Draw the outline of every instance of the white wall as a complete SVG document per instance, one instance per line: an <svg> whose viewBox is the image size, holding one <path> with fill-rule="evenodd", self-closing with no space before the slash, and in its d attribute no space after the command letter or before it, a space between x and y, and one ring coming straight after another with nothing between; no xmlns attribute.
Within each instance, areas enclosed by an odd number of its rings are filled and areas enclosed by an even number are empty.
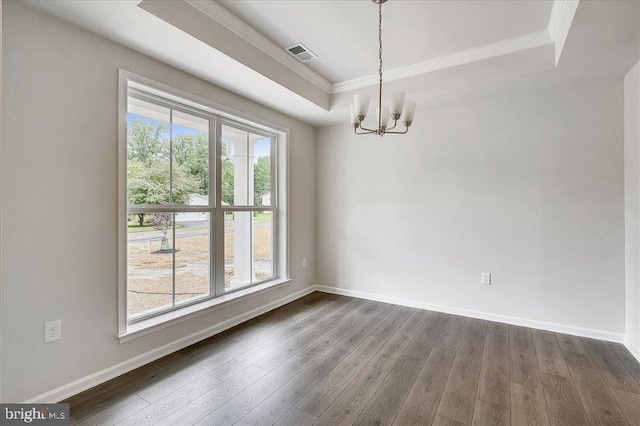
<svg viewBox="0 0 640 426"><path fill-rule="evenodd" d="M14 2L4 2L4 61L2 189L3 306L3 396L6 401L22 401L76 380L296 292L316 282L313 262L306 270L301 268L301 258L314 259L315 211L315 129L116 44ZM120 67L291 129L291 266L292 284L268 293L123 344L117 342L117 228L118 71ZM45 345L42 338L44 322L62 318L63 340Z"/></svg>
<svg viewBox="0 0 640 426"><path fill-rule="evenodd" d="M640 66L637 62L625 77L624 82L624 157L625 179L625 318L625 342L640 359L640 305Z"/></svg>
<svg viewBox="0 0 640 426"><path fill-rule="evenodd" d="M527 324L558 323L574 333L621 339L624 328L624 198L623 153L623 85L621 79L588 82L569 87L541 87L433 109L417 110L415 123L406 136L355 136L348 124L318 130L318 284L404 300L412 304L432 304L493 314L493 318L529 320ZM492 286L479 285L480 272L492 272Z"/></svg>

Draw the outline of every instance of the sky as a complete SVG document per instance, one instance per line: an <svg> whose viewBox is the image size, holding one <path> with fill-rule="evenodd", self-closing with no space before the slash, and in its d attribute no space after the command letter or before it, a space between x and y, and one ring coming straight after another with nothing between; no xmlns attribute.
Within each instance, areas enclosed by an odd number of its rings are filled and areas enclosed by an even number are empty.
<svg viewBox="0 0 640 426"><path fill-rule="evenodd" d="M266 138L257 141L254 145L254 151L255 157L254 162L257 161L257 157L270 156L270 140ZM132 113L127 113L127 122L130 123L135 120L150 124L157 126L159 122L159 120ZM173 124L173 131L174 135L179 134L196 135L202 133L201 131L187 127ZM163 138L169 139L169 127L167 122L167 130L161 134ZM224 143L226 138L222 137Z"/></svg>

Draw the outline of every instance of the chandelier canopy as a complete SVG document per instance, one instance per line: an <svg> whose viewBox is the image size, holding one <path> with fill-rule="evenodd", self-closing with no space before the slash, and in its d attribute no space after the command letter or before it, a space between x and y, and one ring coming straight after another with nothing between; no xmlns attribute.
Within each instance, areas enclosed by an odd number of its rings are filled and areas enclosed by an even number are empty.
<svg viewBox="0 0 640 426"><path fill-rule="evenodd" d="M381 136L385 134L406 134L413 120L416 104L412 101L405 102L405 92L394 92L389 95L389 103L390 107L383 106L382 101L383 76L382 41L382 4L388 0L371 0L378 5L379 13L379 18L378 22L379 28L378 34L379 42L379 76L378 107L376 111L377 119L377 129L370 129L363 127L362 123L366 116L369 108L370 96L363 94L358 94L354 96L354 103L350 105L351 120L355 133L360 135L367 134L373 134ZM404 130L395 130L399 120L404 124ZM389 128L389 121L390 117L393 121L393 125Z"/></svg>

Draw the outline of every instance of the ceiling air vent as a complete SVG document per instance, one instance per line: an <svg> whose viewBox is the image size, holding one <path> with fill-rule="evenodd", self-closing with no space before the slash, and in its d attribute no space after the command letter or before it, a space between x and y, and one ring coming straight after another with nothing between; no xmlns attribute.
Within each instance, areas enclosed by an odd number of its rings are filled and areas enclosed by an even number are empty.
<svg viewBox="0 0 640 426"><path fill-rule="evenodd" d="M306 62L313 59L317 58L317 55L312 52L305 46L301 42L295 45L287 48L285 50L301 62Z"/></svg>

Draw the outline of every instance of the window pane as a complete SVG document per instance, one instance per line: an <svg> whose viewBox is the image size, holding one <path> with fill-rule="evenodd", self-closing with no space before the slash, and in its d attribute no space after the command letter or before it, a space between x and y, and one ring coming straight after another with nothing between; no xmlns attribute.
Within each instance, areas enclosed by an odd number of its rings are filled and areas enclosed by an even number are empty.
<svg viewBox="0 0 640 426"><path fill-rule="evenodd" d="M170 170L169 164L170 116L169 109L129 96L128 101L127 128L127 204L161 204L170 202L169 190Z"/></svg>
<svg viewBox="0 0 640 426"><path fill-rule="evenodd" d="M250 145L253 145L250 149L253 153L253 179L254 193L253 204L259 206L272 206L271 198L271 139L263 136L250 134Z"/></svg>
<svg viewBox="0 0 640 426"><path fill-rule="evenodd" d="M225 289L230 290L248 285L252 282L251 277L252 273L251 264L251 212L226 212L225 217L224 248L225 258Z"/></svg>
<svg viewBox="0 0 640 426"><path fill-rule="evenodd" d="M172 157L173 161L172 174L172 203L180 205L208 205L209 187L209 120L174 110L172 118Z"/></svg>
<svg viewBox="0 0 640 426"><path fill-rule="evenodd" d="M269 211L264 212L252 212L253 220L252 241L253 239L253 282L259 282L274 277L273 262L273 214Z"/></svg>
<svg viewBox="0 0 640 426"><path fill-rule="evenodd" d="M175 259L176 266L175 273L176 304L185 303L194 299L210 295L210 218L209 213L203 212L176 213L175 246L176 250Z"/></svg>
<svg viewBox="0 0 640 426"><path fill-rule="evenodd" d="M233 290L274 277L273 258L273 215L271 211L265 212L225 212L224 254L225 260L225 291Z"/></svg>
<svg viewBox="0 0 640 426"><path fill-rule="evenodd" d="M129 319L133 319L140 314L173 306L173 213L143 213L129 214L127 226L128 254L127 307Z"/></svg>
<svg viewBox="0 0 640 426"><path fill-rule="evenodd" d="M127 224L127 320L132 321L168 311L218 295L220 283L215 279L224 267L225 291L246 287L275 277L274 229L276 212L271 210L275 204L272 169L275 160L274 139L259 133L263 130L243 130L244 124L221 124L222 134L214 137L209 131L217 118L207 112L163 100L160 90L147 91L142 84L129 82L127 120L127 201L129 210ZM210 183L212 170L211 155L221 149L220 168L214 167L222 189L220 194ZM241 210L270 210L219 213L220 206L245 206ZM219 238L223 238L224 256L215 249L216 260L210 247L219 247ZM218 235L219 226L224 226L223 236ZM214 228L217 241L212 241ZM224 257L223 264L217 262Z"/></svg>
<svg viewBox="0 0 640 426"><path fill-rule="evenodd" d="M249 205L252 201L248 197L253 195L253 191L249 191L249 186L254 182L249 180L249 164L250 156L248 140L248 132L223 124L222 129L221 164L222 184L222 205L229 205L244 206Z"/></svg>

